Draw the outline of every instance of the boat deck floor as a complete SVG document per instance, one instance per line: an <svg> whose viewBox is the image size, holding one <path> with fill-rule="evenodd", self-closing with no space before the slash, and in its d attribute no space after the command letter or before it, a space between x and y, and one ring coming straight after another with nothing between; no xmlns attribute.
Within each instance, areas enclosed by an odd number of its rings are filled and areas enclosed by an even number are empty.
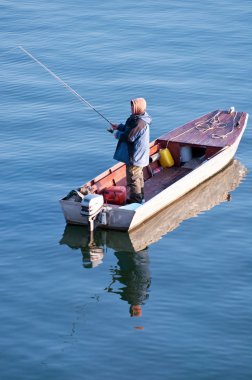
<svg viewBox="0 0 252 380"><path fill-rule="evenodd" d="M166 168L146 181L145 184L144 190L145 194L145 200L147 201L149 200L162 191L183 177L187 174L192 171L192 169L187 167L172 167L170 168Z"/></svg>

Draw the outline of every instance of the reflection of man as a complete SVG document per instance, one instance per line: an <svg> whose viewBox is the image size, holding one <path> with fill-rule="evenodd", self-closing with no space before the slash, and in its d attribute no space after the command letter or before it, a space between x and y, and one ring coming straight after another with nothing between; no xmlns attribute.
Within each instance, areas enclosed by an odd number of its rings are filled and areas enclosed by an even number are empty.
<svg viewBox="0 0 252 380"><path fill-rule="evenodd" d="M113 269L112 278L112 283L107 290L112 293L119 294L121 299L128 302L130 305L129 311L131 316L138 317L142 316L142 311L141 306L149 296L148 292L151 282L150 274L149 269L149 258L148 254L147 249L136 253L128 252L116 252L115 254L118 259L118 268ZM118 282L124 286L117 289L112 285Z"/></svg>

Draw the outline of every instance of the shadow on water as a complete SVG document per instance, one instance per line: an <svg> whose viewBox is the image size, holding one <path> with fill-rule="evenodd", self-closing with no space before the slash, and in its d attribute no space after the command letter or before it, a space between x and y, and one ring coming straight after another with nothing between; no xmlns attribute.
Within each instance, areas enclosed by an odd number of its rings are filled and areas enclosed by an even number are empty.
<svg viewBox="0 0 252 380"><path fill-rule="evenodd" d="M148 246L154 243L168 233L172 231L176 228L185 220L211 209L215 206L223 202L231 200L230 192L237 188L247 173L246 167L238 160L234 160L228 167L210 179L205 182L176 202L160 212L154 217L144 223L138 229L128 232L123 232L107 230L96 230L94 236L91 236L86 226L80 226L66 225L60 244L65 244L74 249L80 249L83 257L83 266L86 268L93 268L102 263L107 249L108 248L112 249L117 259L117 266L111 269L112 280L105 290L119 295L121 299L127 301L130 306L130 314L133 316L141 316L142 312L141 307L148 298L148 293L151 282L149 267L149 263Z"/></svg>

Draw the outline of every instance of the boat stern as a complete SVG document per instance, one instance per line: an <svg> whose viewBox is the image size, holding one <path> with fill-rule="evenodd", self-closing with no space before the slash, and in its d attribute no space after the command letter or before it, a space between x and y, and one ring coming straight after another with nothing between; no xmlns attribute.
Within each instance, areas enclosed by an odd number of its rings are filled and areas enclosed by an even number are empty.
<svg viewBox="0 0 252 380"><path fill-rule="evenodd" d="M119 230L125 231L128 230L135 215L136 211L142 205L134 203L134 204L125 205L121 206L108 204L104 204L100 212L97 216L95 220L95 226L99 228ZM85 198L84 196L81 198L72 191L72 195L64 197L59 201L67 224L89 225L89 217L82 212L82 203Z"/></svg>

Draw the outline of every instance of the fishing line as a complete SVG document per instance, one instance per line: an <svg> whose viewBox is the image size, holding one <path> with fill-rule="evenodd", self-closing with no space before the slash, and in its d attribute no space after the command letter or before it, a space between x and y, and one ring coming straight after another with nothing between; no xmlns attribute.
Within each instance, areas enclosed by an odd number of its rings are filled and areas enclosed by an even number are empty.
<svg viewBox="0 0 252 380"><path fill-rule="evenodd" d="M19 48L34 61L39 65L45 70L62 85L70 92L76 97L80 100L79 101L83 103L89 107L93 110L98 114L112 126L112 123L103 115L97 110L85 99L79 94L70 86L65 82L51 70L44 64L41 62L36 58L22 46L21 45L17 47ZM108 131L112 133L114 131L111 129L107 129Z"/></svg>

